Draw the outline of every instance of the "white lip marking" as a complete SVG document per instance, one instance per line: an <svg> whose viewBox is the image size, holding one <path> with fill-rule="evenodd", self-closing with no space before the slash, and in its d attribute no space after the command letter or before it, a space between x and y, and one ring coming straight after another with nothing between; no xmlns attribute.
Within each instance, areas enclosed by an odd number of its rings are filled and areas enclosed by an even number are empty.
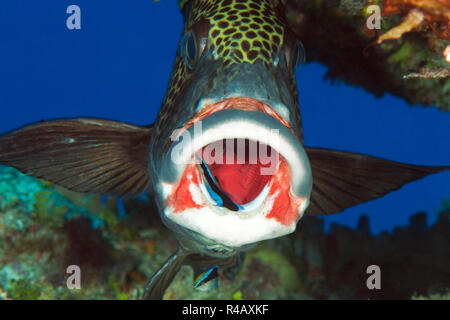
<svg viewBox="0 0 450 320"><path fill-rule="evenodd" d="M248 203L244 205L241 205L243 209L242 208L241 212L249 212L255 210L259 207L260 207L263 202L266 198L268 194L270 189L268 185L266 185L261 192L255 199Z"/></svg>
<svg viewBox="0 0 450 320"><path fill-rule="evenodd" d="M206 207L198 209L189 209L179 213L174 213L172 208L168 208L165 212L166 216L173 221L187 228L197 232L221 244L228 246L236 247L282 236L294 232L296 227L296 222L286 226L273 219L268 219L261 214L253 215L249 217L243 217L229 211L225 214L219 215L206 206Z"/></svg>

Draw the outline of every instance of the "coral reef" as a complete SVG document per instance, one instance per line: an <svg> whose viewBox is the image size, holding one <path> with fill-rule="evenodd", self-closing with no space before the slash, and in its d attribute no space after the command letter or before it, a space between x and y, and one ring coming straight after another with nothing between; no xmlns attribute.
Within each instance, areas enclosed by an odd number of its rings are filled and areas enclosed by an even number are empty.
<svg viewBox="0 0 450 320"><path fill-rule="evenodd" d="M0 299L138 299L147 280L176 248L174 237L161 223L152 203L142 198L125 201L125 214L119 214L119 207L111 198L104 201L94 196L69 192L39 180L26 176L11 168L0 166ZM194 290L192 269L184 266L165 294L165 299L409 299L448 299L450 284L450 201L444 201L439 220L429 228L426 224L426 216L422 213L412 216L409 226L396 228L392 233L371 234L368 217L362 216L356 230L334 224L329 232L324 232L324 222L319 218L305 217L300 223L296 232L288 236L264 242L248 252L234 279L230 279L219 272L219 289L207 291ZM366 267L373 264L380 265L382 290L368 290ZM68 277L66 270L69 265L78 265L81 269L81 289L69 290L66 284Z"/></svg>
<svg viewBox="0 0 450 320"><path fill-rule="evenodd" d="M443 0L374 0L370 1L354 0L287 0L288 6L287 15L293 30L303 42L307 51L308 61L318 61L330 67L326 77L333 80L339 80L351 85L360 86L378 96L389 93L399 96L412 104L434 105L443 110L450 110L450 79L449 75L450 57L448 53L450 42L450 2ZM367 22L373 12L368 9L372 4L380 7L380 29L368 29Z"/></svg>

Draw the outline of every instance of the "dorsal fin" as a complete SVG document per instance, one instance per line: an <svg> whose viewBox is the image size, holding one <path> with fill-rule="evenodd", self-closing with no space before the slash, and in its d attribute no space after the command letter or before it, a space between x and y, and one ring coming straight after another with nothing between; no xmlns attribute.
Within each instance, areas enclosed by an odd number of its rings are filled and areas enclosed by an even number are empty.
<svg viewBox="0 0 450 320"><path fill-rule="evenodd" d="M191 10L192 5L194 1L195 0L178 0L178 3L180 7L180 9L184 17L185 21L186 21Z"/></svg>

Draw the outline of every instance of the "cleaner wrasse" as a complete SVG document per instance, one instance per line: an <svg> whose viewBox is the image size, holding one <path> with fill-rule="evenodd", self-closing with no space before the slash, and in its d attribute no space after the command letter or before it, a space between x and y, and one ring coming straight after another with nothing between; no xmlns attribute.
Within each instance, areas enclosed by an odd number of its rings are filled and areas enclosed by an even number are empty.
<svg viewBox="0 0 450 320"><path fill-rule="evenodd" d="M294 70L304 61L304 50L301 43L288 28L284 13L285 5L282 0L189 0L180 2L185 22L166 96L154 124L147 126L138 126L110 120L81 118L37 123L0 136L0 164L14 167L26 174L44 179L74 191L129 197L149 192L156 202L161 219L177 238L180 247L153 276L146 287L143 299L160 299L182 265L192 265L197 288L217 276L217 269L232 273L239 264L243 253L260 241L283 236L295 231L298 222L305 213L314 215L338 213L346 208L383 196L407 183L450 167L408 165L366 155L304 146Z"/></svg>

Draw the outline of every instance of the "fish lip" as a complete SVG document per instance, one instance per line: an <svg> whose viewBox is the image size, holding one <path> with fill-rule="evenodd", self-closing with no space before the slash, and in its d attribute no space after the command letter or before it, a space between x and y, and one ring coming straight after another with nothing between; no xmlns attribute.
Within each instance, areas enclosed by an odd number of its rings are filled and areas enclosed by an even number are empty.
<svg viewBox="0 0 450 320"><path fill-rule="evenodd" d="M195 123L216 112L228 109L250 111L258 111L269 115L275 118L283 125L290 129L295 134L289 121L285 120L280 114L275 111L271 105L259 99L248 97L231 96L220 100L202 99L197 107L198 112L189 120L181 130L180 133L192 126ZM164 152L168 151L173 141L170 138L163 147Z"/></svg>
<svg viewBox="0 0 450 320"><path fill-rule="evenodd" d="M249 111L257 111L262 112L271 116L281 122L281 124L287 127L292 130L292 128L289 122L283 118L280 114L275 111L271 105L261 100L249 97L240 97L232 96L211 103L207 101L202 100L198 108L199 110L195 116L190 120L189 120L185 126L186 129L195 123L216 112L223 110L231 109Z"/></svg>
<svg viewBox="0 0 450 320"><path fill-rule="evenodd" d="M203 117L198 117L195 122L180 129L175 130L172 136L172 142L168 150L164 155L163 165L160 172L160 180L170 184L175 184L179 182L188 163L192 163L192 158L196 151L213 142L223 139L248 139L255 140L273 147L281 155L286 159L291 171L291 193L296 196L309 199L312 187L312 177L310 165L306 152L295 134L279 120L266 112L245 110L234 108L224 108L210 113ZM273 130L277 130L278 134L273 134Z"/></svg>

